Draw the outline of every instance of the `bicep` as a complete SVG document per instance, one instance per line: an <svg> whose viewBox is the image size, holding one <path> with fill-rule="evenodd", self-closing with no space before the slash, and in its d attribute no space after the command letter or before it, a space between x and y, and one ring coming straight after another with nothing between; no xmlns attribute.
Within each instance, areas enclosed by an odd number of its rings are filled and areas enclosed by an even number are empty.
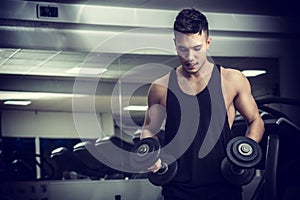
<svg viewBox="0 0 300 200"><path fill-rule="evenodd" d="M152 84L148 92L148 108L146 112L145 117L143 128L142 137L151 137L160 131L162 125L166 115L165 109L161 104L162 93L160 90L158 85Z"/></svg>
<svg viewBox="0 0 300 200"><path fill-rule="evenodd" d="M258 109L255 101L253 96L252 96L250 83L249 82L247 78L241 75L239 78L237 89L237 94L235 98L234 103L236 108L245 119L246 120L250 123L256 119L259 115Z"/></svg>
<svg viewBox="0 0 300 200"><path fill-rule="evenodd" d="M144 125L148 125L150 122L152 117L150 116L155 115L155 113L152 108L156 105L159 104L160 104L160 92L158 88L158 85L154 84L152 84L149 89L148 91L147 100L147 104L148 106L145 117Z"/></svg>

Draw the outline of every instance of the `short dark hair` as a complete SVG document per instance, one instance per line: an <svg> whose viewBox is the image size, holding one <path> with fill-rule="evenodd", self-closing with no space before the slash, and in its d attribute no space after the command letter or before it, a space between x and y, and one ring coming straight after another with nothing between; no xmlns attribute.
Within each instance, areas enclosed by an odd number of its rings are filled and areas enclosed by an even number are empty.
<svg viewBox="0 0 300 200"><path fill-rule="evenodd" d="M203 14L198 10L194 8L190 8L188 9L184 9L180 11L176 18L173 29L178 32L185 34L192 33L190 34L194 34L198 33L201 34L202 32L203 31L207 33L207 37L209 34L208 22L206 16Z"/></svg>

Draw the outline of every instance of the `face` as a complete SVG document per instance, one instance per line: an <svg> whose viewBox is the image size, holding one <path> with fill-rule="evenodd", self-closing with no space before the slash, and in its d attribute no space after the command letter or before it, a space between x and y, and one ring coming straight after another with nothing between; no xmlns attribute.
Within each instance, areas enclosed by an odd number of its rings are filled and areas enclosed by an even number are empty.
<svg viewBox="0 0 300 200"><path fill-rule="evenodd" d="M211 38L207 38L207 37L206 33L202 32L202 34L189 34L175 33L175 39L174 39L177 52L178 56L179 56L182 67L182 69L188 73L193 74L198 72L201 68L207 61L207 52L210 44Z"/></svg>

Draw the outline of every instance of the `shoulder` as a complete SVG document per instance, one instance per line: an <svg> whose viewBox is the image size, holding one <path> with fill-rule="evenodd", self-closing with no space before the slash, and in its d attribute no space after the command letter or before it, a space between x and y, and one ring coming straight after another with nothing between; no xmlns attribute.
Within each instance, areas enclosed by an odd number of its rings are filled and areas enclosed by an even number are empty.
<svg viewBox="0 0 300 200"><path fill-rule="evenodd" d="M158 79L157 79L152 83L150 87L150 91L153 90L161 90L166 89L168 88L168 84L169 80L170 72L168 73L162 77Z"/></svg>
<svg viewBox="0 0 300 200"><path fill-rule="evenodd" d="M155 103L162 103L163 99L165 99L165 98L167 94L169 78L170 73L167 74L160 78L155 80L150 86L149 90L148 91L148 100L150 104Z"/></svg>
<svg viewBox="0 0 300 200"><path fill-rule="evenodd" d="M223 80L227 82L228 81L238 86L240 84L247 84L248 83L248 79L247 78L241 71L236 69L230 68L221 67L221 75ZM238 84L236 83L240 83Z"/></svg>
<svg viewBox="0 0 300 200"><path fill-rule="evenodd" d="M231 68L227 68L221 67L221 73L222 81L223 85L226 90L232 92L230 93L235 95L233 96L243 93L247 93L251 92L251 87L249 82L246 76L239 70Z"/></svg>

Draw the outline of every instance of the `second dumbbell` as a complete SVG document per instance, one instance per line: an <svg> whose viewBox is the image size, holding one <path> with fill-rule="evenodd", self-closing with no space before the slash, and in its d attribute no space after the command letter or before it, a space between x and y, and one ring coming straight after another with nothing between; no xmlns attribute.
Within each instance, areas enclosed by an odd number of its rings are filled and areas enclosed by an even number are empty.
<svg viewBox="0 0 300 200"><path fill-rule="evenodd" d="M174 158L170 155L162 154L160 145L158 141L154 138L146 138L139 141L134 147L132 151L133 153L130 157L130 162L133 168L137 170L140 173L148 173L148 179L153 185L160 186L164 185L170 182L173 178L177 172L177 163ZM160 158L161 162L161 167L156 173L148 171L147 169L155 164Z"/></svg>
<svg viewBox="0 0 300 200"><path fill-rule="evenodd" d="M253 140L247 137L243 136L239 136L234 138L228 142L226 149L227 156L222 162L221 167L222 173L225 179L229 182L233 184L240 185L246 185L252 181L255 175L255 166L261 161L262 157L262 152L260 146Z"/></svg>

